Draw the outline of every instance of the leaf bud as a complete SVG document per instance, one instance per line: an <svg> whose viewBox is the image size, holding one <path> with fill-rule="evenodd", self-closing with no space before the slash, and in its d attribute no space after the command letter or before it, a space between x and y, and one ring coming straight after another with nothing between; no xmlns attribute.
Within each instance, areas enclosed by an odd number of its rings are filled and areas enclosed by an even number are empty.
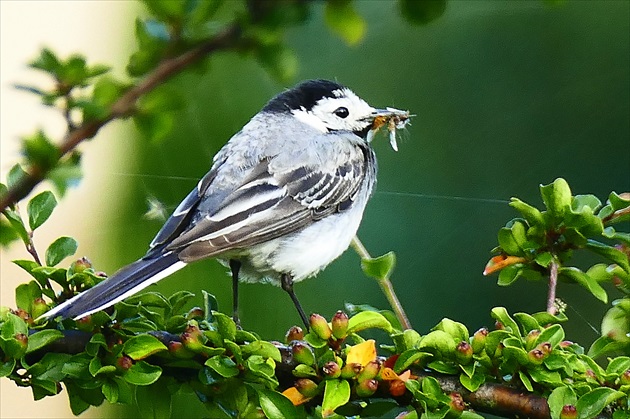
<svg viewBox="0 0 630 419"><path fill-rule="evenodd" d="M464 411L466 407L466 406L461 394L456 392L451 392L449 396L451 400L449 404L449 406L451 410L451 412L456 413L460 413Z"/></svg>
<svg viewBox="0 0 630 419"><path fill-rule="evenodd" d="M473 353L473 349L471 345L466 341L461 341L456 347L455 358L458 363L464 365L469 363L472 359Z"/></svg>
<svg viewBox="0 0 630 419"><path fill-rule="evenodd" d="M317 384L313 381L307 378L300 378L295 382L295 386L298 391L304 396L308 398L311 398L315 396L319 393L319 388Z"/></svg>
<svg viewBox="0 0 630 419"><path fill-rule="evenodd" d="M474 353L477 354L481 352L485 348L485 344L487 336L489 332L487 328L480 328L473 336L471 345Z"/></svg>
<svg viewBox="0 0 630 419"><path fill-rule="evenodd" d="M134 362L133 363L133 359L125 355L124 355L116 359L116 368L122 371L126 371L129 370L132 366Z"/></svg>
<svg viewBox="0 0 630 419"><path fill-rule="evenodd" d="M333 361L328 361L323 365L322 370L323 374L328 378L338 378L341 374L341 369L337 363Z"/></svg>
<svg viewBox="0 0 630 419"><path fill-rule="evenodd" d="M534 349L528 352L528 358L531 363L535 365L541 365L546 356L540 349Z"/></svg>
<svg viewBox="0 0 630 419"><path fill-rule="evenodd" d="M193 307L193 308L189 310L186 316L187 321L188 320L203 320L205 316L204 310L202 308L198 307Z"/></svg>
<svg viewBox="0 0 630 419"><path fill-rule="evenodd" d="M88 332L92 331L94 327L92 321L92 315L86 315L76 320L75 322L77 329L84 332Z"/></svg>
<svg viewBox="0 0 630 419"><path fill-rule="evenodd" d="M537 329L533 329L526 335L525 340L525 346L529 351L529 349L533 349L537 340L541 333L541 331Z"/></svg>
<svg viewBox="0 0 630 419"><path fill-rule="evenodd" d="M378 388L378 382L374 379L366 379L368 380L359 381L355 387L357 396L362 397L368 397L374 394Z"/></svg>
<svg viewBox="0 0 630 419"><path fill-rule="evenodd" d="M376 378L380 370L381 362L377 360L375 360L367 363L363 369L357 377L357 380L362 381L371 379Z"/></svg>
<svg viewBox="0 0 630 419"><path fill-rule="evenodd" d="M292 326L287 332L285 336L285 343L289 343L295 340L302 340L304 337L304 333L302 329L298 326Z"/></svg>
<svg viewBox="0 0 630 419"><path fill-rule="evenodd" d="M75 273L80 273L88 269L92 268L92 264L90 260L85 257L82 257L71 264L70 270Z"/></svg>
<svg viewBox="0 0 630 419"><path fill-rule="evenodd" d="M573 405L564 405L562 409L560 415L560 419L575 419L578 417L578 413L576 407Z"/></svg>
<svg viewBox="0 0 630 419"><path fill-rule="evenodd" d="M342 339L346 337L349 323L349 319L346 313L340 310L335 313L332 319L332 333L334 337L338 339Z"/></svg>
<svg viewBox="0 0 630 419"><path fill-rule="evenodd" d="M391 380L393 381L389 381L389 393L394 397L399 397L403 395L405 393L406 389L405 382L401 380Z"/></svg>
<svg viewBox="0 0 630 419"><path fill-rule="evenodd" d="M537 345L536 349L538 349L542 351L545 356L549 355L550 354L552 350L552 346L550 342L544 342L538 345Z"/></svg>
<svg viewBox="0 0 630 419"><path fill-rule="evenodd" d="M176 358L185 359L189 359L194 357L194 352L192 352L185 347L182 342L174 341L170 341L168 344L168 349L171 354Z"/></svg>
<svg viewBox="0 0 630 419"><path fill-rule="evenodd" d="M48 306L46 302L43 298L39 297L34 300L31 306L31 317L35 319L39 317L49 310Z"/></svg>
<svg viewBox="0 0 630 419"><path fill-rule="evenodd" d="M350 379L355 377L362 371L363 367L360 363L347 363L342 367L341 372L341 377L345 379Z"/></svg>
<svg viewBox="0 0 630 419"><path fill-rule="evenodd" d="M630 369L628 369L620 375L619 380L620 385L630 385Z"/></svg>
<svg viewBox="0 0 630 419"><path fill-rule="evenodd" d="M318 314L311 314L309 321L311 329L317 336L324 340L328 340L332 335L332 331L328 323L324 317Z"/></svg>
<svg viewBox="0 0 630 419"><path fill-rule="evenodd" d="M204 342L203 341L203 336L200 330L196 324L189 324L181 335L181 340L184 346L188 349L194 352L199 352L202 350Z"/></svg>
<svg viewBox="0 0 630 419"><path fill-rule="evenodd" d="M14 335L14 338L18 343L21 348L26 349L28 345L28 336L22 333L17 333L19 334Z"/></svg>
<svg viewBox="0 0 630 419"><path fill-rule="evenodd" d="M311 366L315 364L315 356L311 347L307 344L301 341L294 341L291 347L292 352L294 360L301 364Z"/></svg>

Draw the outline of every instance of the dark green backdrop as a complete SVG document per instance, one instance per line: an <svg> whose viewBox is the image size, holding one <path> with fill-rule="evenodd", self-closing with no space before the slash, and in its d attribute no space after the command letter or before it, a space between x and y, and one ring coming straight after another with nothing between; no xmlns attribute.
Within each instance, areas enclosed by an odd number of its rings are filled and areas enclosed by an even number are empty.
<svg viewBox="0 0 630 419"><path fill-rule="evenodd" d="M426 26L411 26L401 18L395 2L365 1L356 5L368 24L368 34L358 47L350 48L324 26L322 5L314 3L310 23L290 30L287 39L299 58L300 69L295 81L310 78L331 78L347 85L373 105L409 109L417 115L399 143L400 152L394 153L383 136L375 142L380 166L378 189L367 209L359 235L374 256L394 249L399 261L392 280L415 328L422 333L446 316L463 322L472 330L491 325L489 309L504 304L510 312L544 310L546 286L519 281L514 287L498 288L495 277L485 278L480 274L496 242L496 231L516 214L506 204L511 195L540 206L538 185L564 176L576 193L594 193L604 200L610 191L630 191L630 88L629 3L625 1L563 2L557 5L542 1L449 1L444 16ZM142 219L148 195L157 197L172 210L208 169L213 155L268 99L286 87L271 80L253 59L232 54L212 57L207 75L193 74L177 79L176 88L190 100L190 105L178 113L174 133L159 144L142 143L130 171L143 175L130 183L124 199L107 203L118 215L111 229L111 256L102 267L110 272L142 255L161 223ZM307 312L315 311L329 317L347 301L388 308L377 284L362 275L358 257L350 250L317 278L298 284L296 290ZM280 339L288 327L300 321L287 296L279 289L262 285L243 285L241 306L243 324L267 339ZM205 261L189 267L161 283L158 288L167 294L182 288L197 292L203 288L216 295L223 311L230 312L230 283L224 269L214 261ZM568 338L588 345L597 337L594 331L607 307L576 286L560 284L559 295L569 304Z"/></svg>

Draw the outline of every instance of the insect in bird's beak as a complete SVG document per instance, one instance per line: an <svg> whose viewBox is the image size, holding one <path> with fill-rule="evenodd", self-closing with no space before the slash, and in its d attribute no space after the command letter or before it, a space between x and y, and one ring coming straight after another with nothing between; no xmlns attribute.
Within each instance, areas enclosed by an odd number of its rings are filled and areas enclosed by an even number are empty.
<svg viewBox="0 0 630 419"><path fill-rule="evenodd" d="M398 148L396 140L396 130L404 128L407 124L411 116L409 112L387 107L386 109L376 109L369 118L373 118L372 125L368 134L367 140L370 142L374 136L383 126L387 126L387 130L389 131L389 136L390 144L394 151L398 151Z"/></svg>

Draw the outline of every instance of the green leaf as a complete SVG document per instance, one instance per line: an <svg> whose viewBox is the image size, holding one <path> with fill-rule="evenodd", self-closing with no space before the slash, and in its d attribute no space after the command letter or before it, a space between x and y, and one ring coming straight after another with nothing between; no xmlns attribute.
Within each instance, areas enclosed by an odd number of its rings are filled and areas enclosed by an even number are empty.
<svg viewBox="0 0 630 419"><path fill-rule="evenodd" d="M274 345L270 342L260 340L256 340L246 345L241 347L242 353L252 355L257 355L261 356L265 358L270 358L277 362L281 362L282 358L279 349Z"/></svg>
<svg viewBox="0 0 630 419"><path fill-rule="evenodd" d="M410 349L416 348L419 343L421 339L421 335L413 329L408 329L400 333L391 336L396 348L397 353L401 353Z"/></svg>
<svg viewBox="0 0 630 419"><path fill-rule="evenodd" d="M60 156L60 152L57 146L55 146L42 130L40 130L33 135L22 138L22 151L28 160L29 164L37 166L44 171L48 170L54 167Z"/></svg>
<svg viewBox="0 0 630 419"><path fill-rule="evenodd" d="M144 0L143 2L151 14L160 20L168 22L172 22L177 21L183 18L186 5L186 2L181 2L169 0Z"/></svg>
<svg viewBox="0 0 630 419"><path fill-rule="evenodd" d="M546 312L540 312L532 314L532 317L540 324L551 324L565 322L569 319L564 313L559 313L555 315L552 315Z"/></svg>
<svg viewBox="0 0 630 419"><path fill-rule="evenodd" d="M132 337L124 343L123 352L131 358L135 360L140 360L145 358L158 352L167 350L167 347L155 337L147 334L143 334Z"/></svg>
<svg viewBox="0 0 630 419"><path fill-rule="evenodd" d="M5 216L13 229L26 245L30 242L30 237L28 233L21 217L19 213L11 209L7 209L2 212Z"/></svg>
<svg viewBox="0 0 630 419"><path fill-rule="evenodd" d="M9 221L4 217L0 217L0 246L6 247L14 241L20 239L20 237L16 231L11 225Z"/></svg>
<svg viewBox="0 0 630 419"><path fill-rule="evenodd" d="M513 316L521 327L524 334L528 333L532 330L540 330L541 328L540 324L533 316L526 313L515 313Z"/></svg>
<svg viewBox="0 0 630 419"><path fill-rule="evenodd" d="M527 242L526 227L522 221L518 220L512 220L507 227L500 229L498 233L498 239L499 247L510 255L519 256L523 256L523 248Z"/></svg>
<svg viewBox="0 0 630 419"><path fill-rule="evenodd" d="M234 320L230 317L222 313L218 312L213 312L212 315L217 324L218 331L223 338L233 341L235 340L235 337L237 328Z"/></svg>
<svg viewBox="0 0 630 419"><path fill-rule="evenodd" d="M424 352L417 349L410 349L401 353L397 359L393 368L396 373L401 373L408 368L417 361L422 361L427 360L433 358L432 354L428 352Z"/></svg>
<svg viewBox="0 0 630 419"><path fill-rule="evenodd" d="M439 330L435 330L422 337L418 349L438 355L442 358L448 358L455 354L456 344L451 336L446 332Z"/></svg>
<svg viewBox="0 0 630 419"><path fill-rule="evenodd" d="M172 417L171 408L172 410L172 396L167 386L161 379L160 381L150 385L135 387L135 395L136 405L138 408L139 417L143 419L153 419L168 418Z"/></svg>
<svg viewBox="0 0 630 419"><path fill-rule="evenodd" d="M613 306L607 311L602 320L601 329L602 335L615 340L623 342L630 342L630 299L626 298L613 302Z"/></svg>
<svg viewBox="0 0 630 419"><path fill-rule="evenodd" d="M550 410L552 418L559 418L562 410L565 405L576 405L577 401L577 397L574 391L571 387L566 386L562 386L554 389L549 396L548 403Z"/></svg>
<svg viewBox="0 0 630 419"><path fill-rule="evenodd" d="M17 360L13 358L10 358L4 361L0 361L0 378L8 376L12 373L16 365L17 361Z"/></svg>
<svg viewBox="0 0 630 419"><path fill-rule="evenodd" d="M119 394L119 390L118 386L114 380L104 382L102 388L102 392L108 402L113 404L118 401Z"/></svg>
<svg viewBox="0 0 630 419"><path fill-rule="evenodd" d="M48 72L53 74L57 74L61 66L61 63L59 59L53 51L47 48L43 48L40 52L40 55L35 59L29 63L29 67L33 68Z"/></svg>
<svg viewBox="0 0 630 419"><path fill-rule="evenodd" d="M460 374L460 381L463 386L468 390L472 392L476 391L485 381L485 376L478 371L474 371L476 372L470 377L464 373Z"/></svg>
<svg viewBox="0 0 630 419"><path fill-rule="evenodd" d="M552 183L547 185L541 185L540 188L541 195L548 211L556 222L560 221L571 208L572 197L570 188L566 180L559 178Z"/></svg>
<svg viewBox="0 0 630 419"><path fill-rule="evenodd" d="M361 259L361 266L364 273L368 276L378 280L385 279L389 279L394 269L396 262L396 257L394 252L390 252L378 257L370 259Z"/></svg>
<svg viewBox="0 0 630 419"><path fill-rule="evenodd" d="M57 202L51 191L45 191L33 197L28 203L27 210L29 218L29 225L31 230L35 230L45 222L49 218L57 203Z"/></svg>
<svg viewBox="0 0 630 419"><path fill-rule="evenodd" d="M491 314L494 319L500 322L517 337L522 337L522 336L516 322L510 317L505 307L496 307L491 310Z"/></svg>
<svg viewBox="0 0 630 419"><path fill-rule="evenodd" d="M510 265L502 269L499 273L497 284L500 286L507 286L511 284L517 280L521 276L523 272L523 268L522 264L513 264L515 265Z"/></svg>
<svg viewBox="0 0 630 419"><path fill-rule="evenodd" d="M271 44L258 46L256 50L256 57L258 61L270 74L274 78L278 81L285 83L293 79L298 69L298 61L294 51L281 44L277 43L278 44Z"/></svg>
<svg viewBox="0 0 630 419"><path fill-rule="evenodd" d="M18 183L22 181L22 179L26 178L28 175L22 168L20 164L15 164L9 171L7 175L7 185L9 189L14 188Z"/></svg>
<svg viewBox="0 0 630 419"><path fill-rule="evenodd" d="M610 193L608 201L612 207L613 210L616 211L626 208L630 205L630 199L626 198L622 198L622 196L614 192Z"/></svg>
<svg viewBox="0 0 630 419"><path fill-rule="evenodd" d="M325 381L324 395L322 405L322 417L327 418L333 416L335 411L338 407L342 406L348 402L350 398L351 391L349 383L346 380L333 379Z"/></svg>
<svg viewBox="0 0 630 419"><path fill-rule="evenodd" d="M5 338L13 338L17 334L21 334L28 335L28 328L26 324L23 319L22 319L13 313L9 312L5 314L4 321L2 324L0 335Z"/></svg>
<svg viewBox="0 0 630 419"><path fill-rule="evenodd" d="M565 336L564 330L560 325L556 324L549 327L543 330L541 334L539 335L536 343L538 344L546 342L550 342L553 348L554 347L564 340Z"/></svg>
<svg viewBox="0 0 630 419"><path fill-rule="evenodd" d="M364 37L366 30L366 22L357 12L352 1L348 0L332 0L325 3L325 13L324 18L327 26L343 39L348 45L352 46L358 44Z"/></svg>
<svg viewBox="0 0 630 419"><path fill-rule="evenodd" d="M205 365L213 370L223 377L228 378L237 376L240 372L235 362L231 358L221 355L217 355L219 356L214 356L206 360Z"/></svg>
<svg viewBox="0 0 630 419"><path fill-rule="evenodd" d="M518 374L520 379L523 385L529 392L533 392L534 391L533 386L530 379L524 371L520 370L519 369Z"/></svg>
<svg viewBox="0 0 630 419"><path fill-rule="evenodd" d="M619 356L619 357L612 359L606 369L606 373L619 375L624 373L625 371L630 369L630 357L626 356Z"/></svg>
<svg viewBox="0 0 630 419"><path fill-rule="evenodd" d="M127 382L134 385L143 386L149 385L157 381L162 373L162 369L157 366L151 365L144 361L138 361L129 368L123 376L123 379Z"/></svg>
<svg viewBox="0 0 630 419"><path fill-rule="evenodd" d="M602 302L607 303L608 299L606 291L601 287L597 281L586 274L577 268L573 267L562 267L558 269L558 274L564 276L571 280L576 282L581 285L588 290L591 294Z"/></svg>
<svg viewBox="0 0 630 419"><path fill-rule="evenodd" d="M133 120L137 128L147 140L153 143L159 143L166 139L171 132L175 124L175 116L171 113L160 112L158 113L137 113L133 116Z"/></svg>
<svg viewBox="0 0 630 419"><path fill-rule="evenodd" d="M585 207L591 210L591 213L593 213L600 209L602 205L601 201L595 196L590 194L588 195L576 195L573 197L571 207L573 211L578 213L583 211Z"/></svg>
<svg viewBox="0 0 630 419"><path fill-rule="evenodd" d="M411 24L423 25L427 24L443 15L446 9L447 1L445 0L425 0L421 1L415 0L401 0L399 3L401 8L401 12L404 18Z"/></svg>
<svg viewBox="0 0 630 419"><path fill-rule="evenodd" d="M453 338L455 342L468 341L469 339L469 334L468 330L465 325L447 318L443 318L438 325L430 330L441 330L449 334Z"/></svg>
<svg viewBox="0 0 630 419"><path fill-rule="evenodd" d="M528 223L532 226L544 227L544 219L542 213L536 208L524 202L517 198L512 197L509 205L517 210Z"/></svg>
<svg viewBox="0 0 630 419"><path fill-rule="evenodd" d="M388 320L380 313L371 311L363 311L351 317L348 323L348 334L355 333L366 329L377 328L384 330L391 333L394 330Z"/></svg>
<svg viewBox="0 0 630 419"><path fill-rule="evenodd" d="M82 178L82 173L80 163L80 159L81 155L76 149L70 157L59 162L56 167L49 172L48 177L55 187L58 194L62 197L65 195L66 190L70 187L77 186Z"/></svg>
<svg viewBox="0 0 630 419"><path fill-rule="evenodd" d="M74 254L77 250L78 244L73 238L69 237L60 237L51 244L46 251L45 257L47 266L54 266L61 262L65 258Z"/></svg>
<svg viewBox="0 0 630 419"><path fill-rule="evenodd" d="M300 416L296 408L289 399L282 394L275 391L264 389L257 389L258 393L260 405L267 418L274 419L292 419Z"/></svg>
<svg viewBox="0 0 630 419"><path fill-rule="evenodd" d="M168 298L168 300L171 306L171 313L178 313L191 299L195 297L195 294L188 291L183 290L175 293Z"/></svg>
<svg viewBox="0 0 630 419"><path fill-rule="evenodd" d="M30 281L29 283L19 284L15 291L15 294L17 307L24 310L29 313L31 313L32 304L36 298L42 298L42 291L38 283L34 281Z"/></svg>
<svg viewBox="0 0 630 419"><path fill-rule="evenodd" d="M630 273L630 263L628 257L625 253L618 249L614 247L589 239L587 242L587 248L592 251L612 261L622 267L626 272Z"/></svg>
<svg viewBox="0 0 630 419"><path fill-rule="evenodd" d="M35 351L42 348L51 343L63 337L63 333L57 330L42 330L30 335L28 341L28 346L26 352L27 354Z"/></svg>
<svg viewBox="0 0 630 419"><path fill-rule="evenodd" d="M607 406L618 399L624 397L624 393L605 387L600 387L589 392L580 397L576 405L579 419L588 419L596 416Z"/></svg>

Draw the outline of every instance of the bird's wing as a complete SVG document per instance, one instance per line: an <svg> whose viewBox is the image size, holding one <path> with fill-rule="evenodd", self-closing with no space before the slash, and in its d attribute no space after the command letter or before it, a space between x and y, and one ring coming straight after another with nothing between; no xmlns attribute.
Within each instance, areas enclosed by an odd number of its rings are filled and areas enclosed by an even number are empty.
<svg viewBox="0 0 630 419"><path fill-rule="evenodd" d="M177 252L181 260L187 262L218 255L230 250L245 248L298 230L332 213L343 211L350 207L365 178L368 160L373 155L367 145L356 141L343 142L345 146L323 147L315 152L310 151L294 156L293 163L287 164L285 156L272 156L262 159L247 171L238 185L227 192L213 185L211 180L199 198L190 195L180 207L187 210L189 214L179 216L181 221L170 223L176 226L172 231L179 232L183 225L182 220L189 220L189 228L166 243L166 250ZM168 231L161 232L157 236L168 237ZM221 166L215 166L217 171L221 171ZM218 200L216 194L222 195Z"/></svg>

